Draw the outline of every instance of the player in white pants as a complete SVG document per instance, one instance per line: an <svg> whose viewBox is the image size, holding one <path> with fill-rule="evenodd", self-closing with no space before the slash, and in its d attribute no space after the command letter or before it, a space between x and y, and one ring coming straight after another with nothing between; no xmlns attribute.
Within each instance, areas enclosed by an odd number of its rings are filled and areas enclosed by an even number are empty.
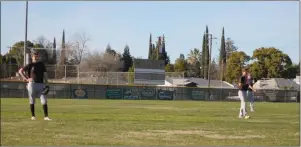
<svg viewBox="0 0 301 147"><path fill-rule="evenodd" d="M243 118L247 119L250 117L247 114L246 107L247 91L249 87L247 80L247 74L248 70L247 69L243 69L242 71L242 75L240 79L239 85L238 86L239 90L238 94L241 102L239 114L239 118Z"/></svg>
<svg viewBox="0 0 301 147"><path fill-rule="evenodd" d="M254 97L253 92L257 92L256 91L253 87L253 80L250 73L248 73L247 81L249 86L249 87L247 91L247 97L250 103L250 111L253 112L254 112Z"/></svg>
<svg viewBox="0 0 301 147"><path fill-rule="evenodd" d="M19 72L23 79L27 82L28 82L26 87L27 87L28 92L29 96L30 108L32 117L31 118L32 120L36 120L35 113L35 99L36 97L40 97L44 112L44 120L48 120L47 121L51 120L48 116L48 110L47 99L45 95L43 93L43 89L48 82L47 77L47 71L45 66L43 62L38 61L39 57L39 53L34 51L33 50L32 57L32 63L28 64L24 67L19 70ZM24 72L28 73L28 77L27 78L24 74Z"/></svg>

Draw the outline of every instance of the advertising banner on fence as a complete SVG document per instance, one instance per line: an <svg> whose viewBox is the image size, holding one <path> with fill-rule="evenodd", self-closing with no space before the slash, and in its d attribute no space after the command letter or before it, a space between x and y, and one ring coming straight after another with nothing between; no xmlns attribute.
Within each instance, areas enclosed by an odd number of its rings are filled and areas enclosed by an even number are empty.
<svg viewBox="0 0 301 147"><path fill-rule="evenodd" d="M73 89L72 92L73 90L73 95L72 93L73 98L78 99L87 99L88 97L88 93L86 89Z"/></svg>
<svg viewBox="0 0 301 147"><path fill-rule="evenodd" d="M122 99L122 88L109 88L111 89L107 89L106 92L106 98L109 99Z"/></svg>
<svg viewBox="0 0 301 147"><path fill-rule="evenodd" d="M139 99L139 89L135 88L124 88L123 91L123 98L126 99Z"/></svg>
<svg viewBox="0 0 301 147"><path fill-rule="evenodd" d="M144 88L140 89L140 99L151 100L157 99L156 98L156 89L154 88Z"/></svg>
<svg viewBox="0 0 301 147"><path fill-rule="evenodd" d="M175 92L171 91L163 90L158 90L158 99L161 100L173 100L173 93Z"/></svg>
<svg viewBox="0 0 301 147"><path fill-rule="evenodd" d="M194 100L205 100L205 92L204 91L196 90L192 89L191 92L191 99Z"/></svg>

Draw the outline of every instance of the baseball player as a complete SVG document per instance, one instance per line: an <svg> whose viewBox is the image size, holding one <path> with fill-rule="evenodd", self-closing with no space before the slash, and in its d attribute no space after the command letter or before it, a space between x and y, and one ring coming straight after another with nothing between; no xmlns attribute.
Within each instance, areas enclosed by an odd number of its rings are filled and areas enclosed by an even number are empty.
<svg viewBox="0 0 301 147"><path fill-rule="evenodd" d="M241 102L239 114L239 118L243 118L247 119L250 117L247 114L246 107L247 91L249 87L248 83L247 82L247 75L248 71L247 69L243 69L242 72L242 76L240 77L240 81L238 86L239 90L238 94Z"/></svg>
<svg viewBox="0 0 301 147"><path fill-rule="evenodd" d="M253 87L253 78L252 78L250 73L248 73L247 82L249 86L249 87L247 91L247 96L250 103L250 111L253 112L254 112L254 99L253 92L257 92L256 91Z"/></svg>
<svg viewBox="0 0 301 147"><path fill-rule="evenodd" d="M35 99L36 97L40 97L41 103L43 107L44 113L44 120L48 120L47 121L51 120L48 116L48 112L47 99L44 92L45 88L50 88L44 84L48 84L47 73L46 68L43 62L39 61L39 54L37 51L33 51L31 57L32 55L32 63L28 64L24 67L19 70L19 72L22 78L27 82L28 82L26 87L27 87L29 97L30 107L31 112L32 116L31 118L32 120L36 120L35 113L35 106L34 108L35 103ZM25 76L24 72L27 73L28 77Z"/></svg>

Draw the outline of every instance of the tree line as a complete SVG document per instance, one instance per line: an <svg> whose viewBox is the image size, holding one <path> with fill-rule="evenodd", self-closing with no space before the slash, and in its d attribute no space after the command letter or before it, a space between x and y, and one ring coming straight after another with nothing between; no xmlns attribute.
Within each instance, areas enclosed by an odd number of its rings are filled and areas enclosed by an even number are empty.
<svg viewBox="0 0 301 147"><path fill-rule="evenodd" d="M249 56L238 48L230 37L226 38L224 28L222 30L222 34L220 40L219 56L214 58L211 61L209 52L210 46L209 27L207 25L203 35L202 45L202 49L194 48L189 50L186 58L182 52L172 65L165 46L166 39L164 35L157 37L158 39L154 43L151 33L149 40L148 59L163 60L165 61L165 72L184 72L185 77L197 77L207 79L224 80L232 83L236 81L241 73L241 69L248 66L254 78L258 79L265 78L293 78L300 73L299 69L300 65L293 64L289 56L278 49L271 47L261 47L254 50L253 55ZM46 64L55 66L55 74L56 78L61 78L65 76L77 76L77 67L79 67L80 71L91 72L134 72L133 61L134 57L130 54L130 46L126 44L124 48L123 53L119 53L108 44L105 51L94 51L90 50L88 45L90 38L84 33L76 33L69 42L66 42L65 31L63 30L61 42L61 46L57 48L56 38L54 38L52 42L48 40L43 36L39 36L36 40L27 42L28 48L45 48L40 50L43 59ZM24 41L20 41L15 43L5 55L0 55L1 68L7 68L8 64L14 64L20 67L23 65L23 51ZM5 77L4 71L0 76ZM80 65L78 66L64 66L66 65Z"/></svg>
<svg viewBox="0 0 301 147"><path fill-rule="evenodd" d="M225 35L224 28L222 30L222 34L220 42L219 56L210 61L209 54L209 30L207 25L205 32L203 36L203 41L202 50L195 48L190 50L186 59L183 53L180 54L179 58L177 58L174 64L167 64L165 70L169 72L185 72L185 76L192 77L198 77L208 79L208 72L210 76L210 79L221 80L226 81L231 83L236 82L240 77L242 68L248 68L252 75L255 80L266 78L283 78L290 79L294 78L298 75L300 75L300 62L297 64L293 64L290 58L287 54L283 52L279 49L272 47L261 47L254 50L251 56L247 55L244 51L240 50L234 43L234 41L230 38L225 39ZM210 73L208 71L210 65Z"/></svg>

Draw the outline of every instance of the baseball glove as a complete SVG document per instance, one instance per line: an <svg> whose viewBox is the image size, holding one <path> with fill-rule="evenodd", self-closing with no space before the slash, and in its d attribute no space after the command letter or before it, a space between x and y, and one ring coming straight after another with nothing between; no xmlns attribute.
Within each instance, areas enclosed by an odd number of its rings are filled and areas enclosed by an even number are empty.
<svg viewBox="0 0 301 147"><path fill-rule="evenodd" d="M43 95L47 95L49 91L49 86L45 86L42 93Z"/></svg>

